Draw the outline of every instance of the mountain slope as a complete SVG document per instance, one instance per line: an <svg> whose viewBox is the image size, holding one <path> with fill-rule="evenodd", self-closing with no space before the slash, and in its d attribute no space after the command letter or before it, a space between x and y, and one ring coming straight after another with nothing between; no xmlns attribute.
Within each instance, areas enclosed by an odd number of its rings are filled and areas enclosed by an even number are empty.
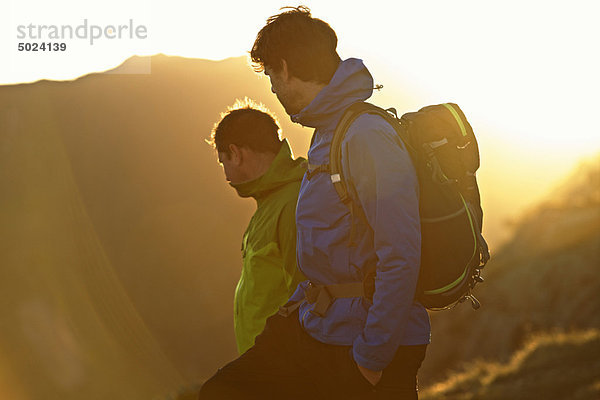
<svg viewBox="0 0 600 400"><path fill-rule="evenodd" d="M77 399L84 398L145 399L173 390L184 382L205 377L236 355L232 322L233 293L241 268L240 238L255 206L253 201L240 199L226 182L213 150L204 142L222 110L244 95L263 102L281 117L283 131L297 153L305 153L311 132L292 125L273 95L266 79L260 79L248 66L244 57L217 62L159 55L151 57L151 75L91 74L72 81L0 86L0 233L3 301L0 306L0 370L15 371L6 385L1 379L0 386L11 386L20 398ZM121 72L133 58L116 70Z"/></svg>
<svg viewBox="0 0 600 400"><path fill-rule="evenodd" d="M459 400L482 399L490 400L519 399L557 399L586 400L600 398L600 330L590 330L581 332L539 335L531 340L505 364L477 362L466 371L455 375L448 380L422 392L420 397L424 400Z"/></svg>
<svg viewBox="0 0 600 400"><path fill-rule="evenodd" d="M476 288L475 293L482 303L482 309L475 311L465 304L451 311L432 313L433 338L421 375L424 385L431 384L469 362L480 359L505 363L512 354L520 348L532 334L556 329L565 330L600 329L600 219L600 198L597 194L600 163L596 160L577 173L578 179L573 179L527 215L515 226L513 239L495 254L484 270L485 282Z"/></svg>

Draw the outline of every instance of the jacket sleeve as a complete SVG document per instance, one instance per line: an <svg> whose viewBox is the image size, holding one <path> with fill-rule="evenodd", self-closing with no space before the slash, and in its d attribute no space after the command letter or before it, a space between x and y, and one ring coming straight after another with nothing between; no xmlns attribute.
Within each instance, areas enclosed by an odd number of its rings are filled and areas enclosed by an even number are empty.
<svg viewBox="0 0 600 400"><path fill-rule="evenodd" d="M297 267L296 248L296 230L295 217L296 201L290 201L285 204L279 217L277 229L278 233L279 246L282 256L284 264L283 265L284 278L288 293L288 298L294 293L299 283L305 279L303 275Z"/></svg>
<svg viewBox="0 0 600 400"><path fill-rule="evenodd" d="M419 188L415 170L409 155L392 127L379 116L365 115L359 117L347 132L342 149L343 172L364 212L369 225L373 229L374 247L377 257L375 291L362 334L358 335L353 344L353 355L359 365L374 370L383 370L392 360L398 347L410 315L419 274L421 241L419 210Z"/></svg>

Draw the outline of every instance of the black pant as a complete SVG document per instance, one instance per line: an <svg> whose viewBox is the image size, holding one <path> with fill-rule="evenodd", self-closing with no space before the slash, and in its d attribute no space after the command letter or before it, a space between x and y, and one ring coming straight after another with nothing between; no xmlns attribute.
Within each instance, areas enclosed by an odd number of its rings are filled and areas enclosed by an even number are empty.
<svg viewBox="0 0 600 400"><path fill-rule="evenodd" d="M286 318L276 314L268 319L264 330L256 339L254 347L222 368L204 384L200 392L200 400L271 399L327 400L342 399L396 399L417 399L417 372L425 356L426 345L400 347L391 363L384 369L382 378L376 386L371 385L361 374L353 359L351 346L340 346L325 344L314 339L303 330L298 321L298 313L296 312Z"/></svg>

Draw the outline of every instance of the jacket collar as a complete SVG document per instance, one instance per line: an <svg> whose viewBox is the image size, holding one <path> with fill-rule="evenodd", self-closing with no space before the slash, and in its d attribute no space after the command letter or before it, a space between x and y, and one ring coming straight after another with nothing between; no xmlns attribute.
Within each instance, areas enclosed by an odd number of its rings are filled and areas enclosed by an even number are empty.
<svg viewBox="0 0 600 400"><path fill-rule="evenodd" d="M373 78L368 70L360 59L351 58L342 61L328 85L323 88L308 105L297 114L291 116L292 121L302 125L319 129L325 129L334 127L337 123L343 112L347 107L356 102L368 99L373 94Z"/></svg>
<svg viewBox="0 0 600 400"><path fill-rule="evenodd" d="M278 153L266 172L261 176L250 181L235 184L229 183L235 189L240 197L253 197L257 200L279 187L288 183L301 180L306 170L306 163L304 158L294 159L288 142L285 138Z"/></svg>

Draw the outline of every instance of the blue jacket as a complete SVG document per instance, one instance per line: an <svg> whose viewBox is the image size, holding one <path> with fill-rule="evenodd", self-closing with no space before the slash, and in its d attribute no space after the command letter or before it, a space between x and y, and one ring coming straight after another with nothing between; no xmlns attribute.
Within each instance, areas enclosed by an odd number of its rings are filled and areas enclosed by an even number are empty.
<svg viewBox="0 0 600 400"><path fill-rule="evenodd" d="M355 246L349 247L351 220L349 208L341 202L327 173L318 173L309 180L305 174L301 185L296 213L298 266L308 279L317 284L329 284L361 281L368 267L376 264L377 272L373 302L363 298L340 298L333 303L324 318L312 313L312 304L304 303L299 310L300 322L307 333L321 342L339 345L353 345L353 357L360 365L373 370L382 370L391 362L399 345L417 345L430 343L429 317L423 306L414 301L420 262L420 249L419 190L415 171L408 154L392 127L380 117L372 115L362 115L350 127L342 144L343 173L352 188L351 194L365 212L368 222L367 226L361 218L355 217ZM328 164L330 144L334 130L345 109L353 103L366 100L373 94L373 78L360 59L350 59L341 62L330 83L300 112L292 117L293 121L315 129L313 143L308 153L309 164ZM299 285L291 300L302 300L308 281Z"/></svg>

